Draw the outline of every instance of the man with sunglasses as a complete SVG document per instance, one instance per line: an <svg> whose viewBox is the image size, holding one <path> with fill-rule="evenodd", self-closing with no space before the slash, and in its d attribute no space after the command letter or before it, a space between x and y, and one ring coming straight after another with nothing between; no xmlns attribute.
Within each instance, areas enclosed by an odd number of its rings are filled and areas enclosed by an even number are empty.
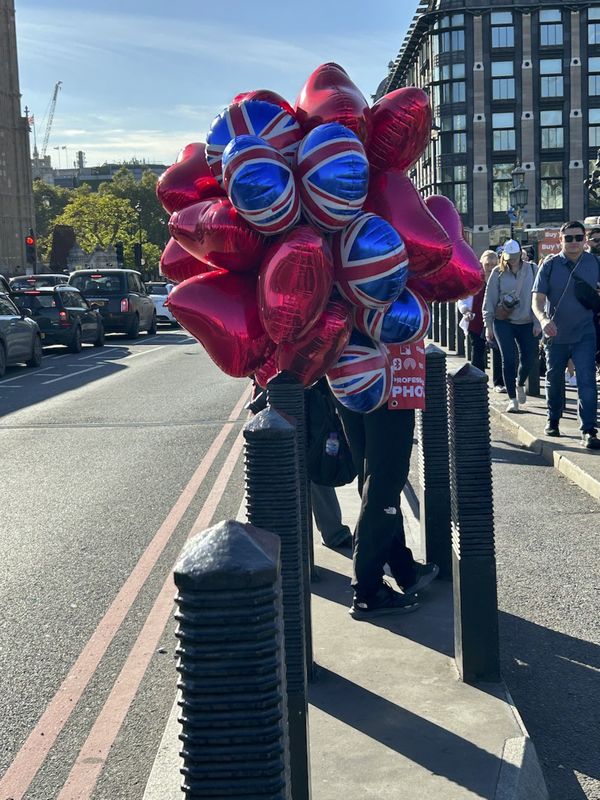
<svg viewBox="0 0 600 800"><path fill-rule="evenodd" d="M578 409L583 447L595 450L600 449L600 441L597 437L597 394L595 376L596 337L593 312L582 305L576 297L574 275L597 290L600 280L600 269L598 259L589 252L585 252L585 227L580 221L564 223L560 230L561 253L546 260L539 270L533 288L533 310L540 322L544 336L547 363L546 390L548 420L545 429L547 436L560 436L559 423L564 408L564 375L569 357L573 360L577 376L578 392Z"/></svg>

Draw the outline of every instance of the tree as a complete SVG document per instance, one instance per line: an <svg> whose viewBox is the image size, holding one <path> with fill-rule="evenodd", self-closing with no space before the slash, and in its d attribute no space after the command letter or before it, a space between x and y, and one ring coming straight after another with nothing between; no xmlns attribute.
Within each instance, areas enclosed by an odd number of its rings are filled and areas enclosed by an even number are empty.
<svg viewBox="0 0 600 800"><path fill-rule="evenodd" d="M46 260L51 245L52 233L55 218L63 212L72 193L70 190L48 184L40 179L36 179L33 183L34 204L36 225L35 230L37 237L37 247L40 260Z"/></svg>
<svg viewBox="0 0 600 800"><path fill-rule="evenodd" d="M137 234L138 224L137 213L128 201L110 194L93 193L82 188L71 192L71 197L63 212L53 220L53 225L69 225L73 227L78 243L84 250L91 252L98 246L104 250L117 241L123 241L125 245L132 244Z"/></svg>

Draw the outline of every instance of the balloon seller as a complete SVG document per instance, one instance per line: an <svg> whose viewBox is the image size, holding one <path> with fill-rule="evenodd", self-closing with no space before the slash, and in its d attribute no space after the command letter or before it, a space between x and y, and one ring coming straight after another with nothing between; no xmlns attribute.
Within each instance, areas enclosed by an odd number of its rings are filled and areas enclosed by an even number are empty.
<svg viewBox="0 0 600 800"><path fill-rule="evenodd" d="M428 97L420 88L406 87L387 94L371 107L342 67L328 62L311 73L293 106L275 92L265 89L241 93L214 120L204 142L189 143L157 182L157 195L168 213L171 238L161 260L161 273L177 284L167 304L180 324L198 339L214 362L227 374L238 378L253 375L262 387L281 370L288 370L307 388L326 376L343 424L357 473L362 508L354 535L351 615L358 620L417 609L418 595L438 575L437 565L416 563L405 539L399 496L407 479L413 438L415 409L425 403L423 339L429 326L428 301L453 301L478 293L484 281L479 261L464 239L460 216L449 199L434 195L424 200L406 174L428 145L432 120ZM383 580L387 564L398 589Z"/></svg>

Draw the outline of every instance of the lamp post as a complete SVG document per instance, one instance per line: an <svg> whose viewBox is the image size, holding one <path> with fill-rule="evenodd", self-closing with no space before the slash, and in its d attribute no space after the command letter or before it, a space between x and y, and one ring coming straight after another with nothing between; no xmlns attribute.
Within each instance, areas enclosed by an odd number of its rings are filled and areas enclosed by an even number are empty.
<svg viewBox="0 0 600 800"><path fill-rule="evenodd" d="M441 129L434 121L431 128L432 156L432 160L433 164L432 169L432 192L429 194L435 194L437 190L438 175L437 166L437 146Z"/></svg>
<svg viewBox="0 0 600 800"><path fill-rule="evenodd" d="M523 228L522 220L523 210L527 205L528 199L528 189L524 182L525 170L521 167L519 161L511 173L512 181L512 187L509 192L510 202L510 206L508 214L510 221L510 233L511 239L514 238L514 232L515 228Z"/></svg>
<svg viewBox="0 0 600 800"><path fill-rule="evenodd" d="M138 243L134 246L135 266L141 271L144 264L142 245L143 245L142 236L142 208L139 202L134 207L138 215Z"/></svg>

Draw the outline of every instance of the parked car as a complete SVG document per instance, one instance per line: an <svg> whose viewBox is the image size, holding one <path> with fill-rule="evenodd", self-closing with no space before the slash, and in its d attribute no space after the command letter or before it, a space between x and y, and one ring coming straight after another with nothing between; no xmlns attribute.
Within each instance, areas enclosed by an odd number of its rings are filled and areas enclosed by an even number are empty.
<svg viewBox="0 0 600 800"><path fill-rule="evenodd" d="M23 312L19 311L7 294L0 293L0 378L4 375L7 366L23 363L31 367L40 367L42 360L42 334L37 324Z"/></svg>
<svg viewBox="0 0 600 800"><path fill-rule="evenodd" d="M37 274L35 275L30 275L16 276L10 279L10 285L12 290L16 290L30 288L52 287L58 285L68 283L68 276L64 274Z"/></svg>
<svg viewBox="0 0 600 800"><path fill-rule="evenodd" d="M106 331L116 331L125 332L129 338L136 339L140 331L146 331L150 335L155 335L157 327L157 317L154 304L148 296L139 272L126 269L106 269L102 270L80 270L71 274L69 284L80 290L88 302L98 306Z"/></svg>
<svg viewBox="0 0 600 800"><path fill-rule="evenodd" d="M165 303L174 285L170 283L154 282L146 283L146 289L154 304L157 316L157 322L168 323L173 327L179 327L177 321Z"/></svg>
<svg viewBox="0 0 600 800"><path fill-rule="evenodd" d="M55 344L65 344L71 352L81 352L83 342L91 343L98 347L104 346L104 325L98 308L88 302L76 288L67 284L63 284L53 287L34 289L27 289L14 292L13 301L22 311L29 309L32 317L44 335L44 345Z"/></svg>
<svg viewBox="0 0 600 800"><path fill-rule="evenodd" d="M0 274L0 293L6 294L10 296L12 295L12 291L10 287L9 279Z"/></svg>

